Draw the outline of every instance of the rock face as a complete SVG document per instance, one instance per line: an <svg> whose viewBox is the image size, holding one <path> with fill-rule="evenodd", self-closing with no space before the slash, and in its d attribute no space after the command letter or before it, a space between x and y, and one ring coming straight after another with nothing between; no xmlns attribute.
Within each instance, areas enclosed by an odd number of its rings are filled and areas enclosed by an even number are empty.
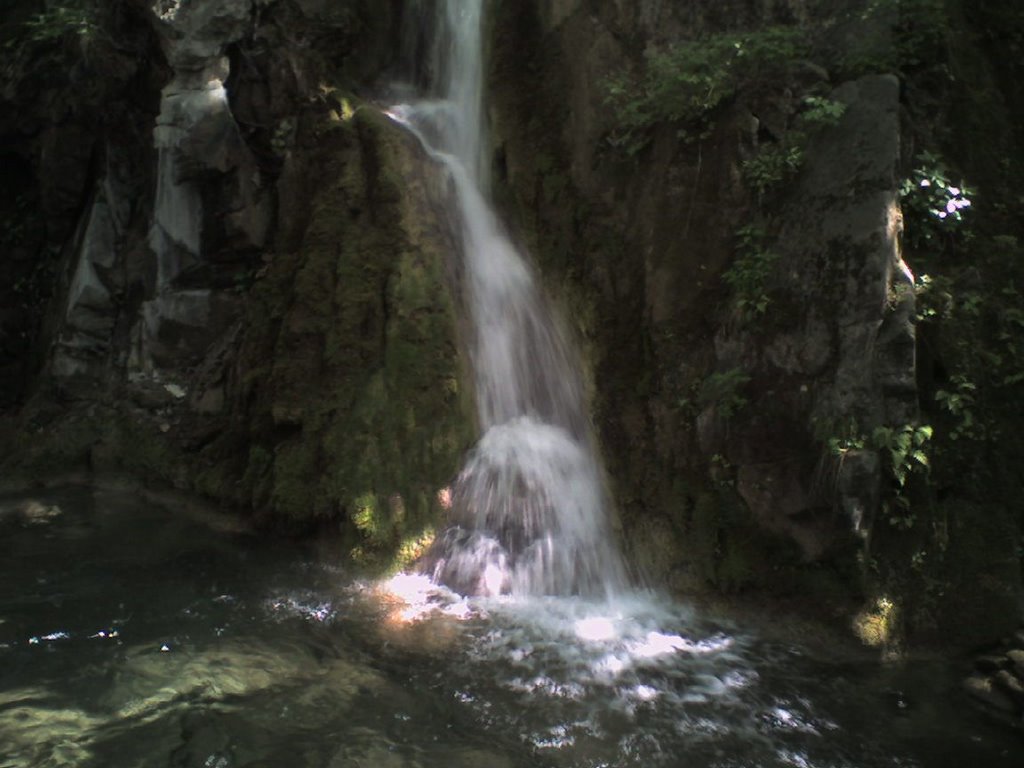
<svg viewBox="0 0 1024 768"><path fill-rule="evenodd" d="M870 446L831 455L824 439L851 423L863 434L881 425L911 423L916 416L912 277L900 258L896 168L900 158L898 80L882 73L838 81L811 61L792 62L777 84L744 91L716 111L704 136L684 141L670 125L653 125L642 149L631 159L608 144L615 127L606 84L618 73L639 67L637 52L734 30L788 24L820 29L827 19L810 17L796 4L749 4L731 20L720 4L696 3L683 12L658 3L603 7L598 15L578 3L541 4L499 11L499 27L518 29L520 37L496 46L493 86L502 166L525 227L534 233L543 264L590 313L576 313L592 355L601 426L630 541L638 553L653 547L678 547L674 556L652 558L672 566L651 576L685 583L757 581L756 538L793 542L796 557L815 562L849 551L857 532L865 536L879 502L883 466ZM800 172L767 195L751 189L745 164L785 143L797 123L801 100L811 94L841 106L836 121L803 140ZM744 257L744 237L765 266L758 277L764 306L751 312L722 290L729 274ZM666 513L676 536L651 535L643 518ZM513 59L525 47L539 62L537 71L517 75ZM529 99L534 117L525 127L514 117L525 109Z"/></svg>
<svg viewBox="0 0 1024 768"><path fill-rule="evenodd" d="M133 275L126 274L120 253L139 252L138 231L148 221L153 169L149 132L155 116L155 95L166 72L146 11L129 2L106 5L88 23L101 26L106 34L79 35L52 25L31 38L23 25L40 9L33 3L14 3L9 16L5 13L0 130L4 146L4 178L11 181L0 208L5 233L2 244L6 269L2 339L0 403L16 402L25 395L35 374L52 353L53 371L61 376L90 367L99 376L111 355L110 340L118 332L115 305L125 301Z"/></svg>
<svg viewBox="0 0 1024 768"><path fill-rule="evenodd" d="M937 511L923 489L923 468L900 441L922 446L932 435L919 411L915 279L903 258L899 184L910 155L900 140L905 112L899 79L874 61L899 66L893 34L916 22L852 0L814 9L803 3L611 3L545 2L502 4L497 11L491 85L497 177L507 185L506 208L530 241L555 294L565 305L588 352L599 429L632 558L649 579L688 590L762 588L831 600L867 591L909 600L907 625L920 634L969 645L1003 632L1019 615L1020 571L998 542L1015 540L1012 524L985 546L985 562L968 565L953 538L972 525L969 510ZM723 101L708 101L708 89L692 96L707 104L698 121L683 106L658 118L659 101L643 101L660 55L689 40L690 73L716 72L714 41L730 34L765 64L738 82L715 81L733 91ZM988 620L969 633L953 632L960 610L922 581L934 584L953 578ZM765 30L798 29L809 46L795 57ZM814 126L813 104L828 105L834 115ZM954 574L989 573L973 587ZM640 132L623 133L646 114L649 120Z"/></svg>
<svg viewBox="0 0 1024 768"><path fill-rule="evenodd" d="M22 162L25 200L45 199L46 222L23 247L25 259L45 257L49 244L60 244L62 280L23 317L4 320L31 327L36 357L16 360L20 379L7 389L16 398L35 372L36 395L12 424L6 475L33 479L50 466L122 471L164 480L252 510L261 521L297 531L324 524L340 525L367 558L404 549L408 557L438 513L437 493L448 484L473 436L473 412L457 351L458 276L443 210L448 191L442 174L423 158L416 143L352 90L368 86L394 59L397 14L389 4L233 1L224 3L124 2L107 16L91 18L97 32L78 41L60 36L61 56L77 59L79 44L100 46L121 19L139 46L130 69L98 95L74 97L71 84L55 78L54 99L65 98L94 132L88 142L39 140L15 123L0 126ZM31 104L27 69L8 71L7 98ZM108 97L133 117L130 125L101 119ZM58 163L66 166L62 187L50 189L35 180ZM75 402L70 411L51 402L53 391ZM108 70L130 57L115 49ZM41 53L24 41L25 63ZM7 207L28 206L22 198L12 198Z"/></svg>
<svg viewBox="0 0 1024 768"><path fill-rule="evenodd" d="M437 205L447 192L438 169L423 165L416 142L376 111L364 108L347 121L326 123L304 138L316 152L295 152L286 159L281 178L306 220L301 229L279 237L276 250L253 287L241 329L238 357L226 359L198 382L192 403L201 410L226 400L234 427L203 450L199 485L210 494L252 504L257 511L303 524L312 519L331 520L344 512L374 546L386 546L413 525L426 526L437 515L437 498L472 439L472 398L462 383L456 335L454 248Z"/></svg>
<svg viewBox="0 0 1024 768"><path fill-rule="evenodd" d="M974 662L975 671L963 681L964 689L975 704L1011 724L1024 728L1024 630L1018 630L1013 637L1005 639L998 650L976 658Z"/></svg>

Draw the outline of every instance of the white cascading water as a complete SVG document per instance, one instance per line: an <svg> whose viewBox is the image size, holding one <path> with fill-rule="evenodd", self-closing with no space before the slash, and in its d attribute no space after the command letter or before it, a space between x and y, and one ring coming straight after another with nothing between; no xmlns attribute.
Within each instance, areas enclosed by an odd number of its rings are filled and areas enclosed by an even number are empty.
<svg viewBox="0 0 1024 768"><path fill-rule="evenodd" d="M577 357L546 303L530 266L509 239L487 201L486 133L483 106L483 41L484 0L447 0L437 5L432 98L394 107L388 113L418 136L430 155L447 168L453 182L465 264L467 296L474 336L471 353L482 436L459 476L453 494L454 524L438 541L434 563L434 579L466 594L556 595L577 594L608 596L619 592L625 583L624 571L610 525L600 463L590 433Z"/></svg>

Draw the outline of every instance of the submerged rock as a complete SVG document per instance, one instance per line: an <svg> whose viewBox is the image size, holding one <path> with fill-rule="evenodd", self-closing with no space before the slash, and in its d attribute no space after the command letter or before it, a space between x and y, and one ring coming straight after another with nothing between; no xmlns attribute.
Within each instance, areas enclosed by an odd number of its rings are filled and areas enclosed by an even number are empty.
<svg viewBox="0 0 1024 768"><path fill-rule="evenodd" d="M964 681L964 688L968 695L986 706L991 707L999 712L1008 713L1013 713L1016 709L1011 697L995 686L991 678L979 676L973 676Z"/></svg>

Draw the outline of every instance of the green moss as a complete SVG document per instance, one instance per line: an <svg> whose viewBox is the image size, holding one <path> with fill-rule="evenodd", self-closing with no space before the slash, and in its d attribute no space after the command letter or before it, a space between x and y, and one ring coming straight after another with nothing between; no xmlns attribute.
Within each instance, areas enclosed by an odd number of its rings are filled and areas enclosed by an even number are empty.
<svg viewBox="0 0 1024 768"><path fill-rule="evenodd" d="M372 543L379 543L387 527L381 519L381 514L379 508L379 500L374 493L365 493L354 499L352 506L351 519L357 530Z"/></svg>
<svg viewBox="0 0 1024 768"><path fill-rule="evenodd" d="M218 463L196 472L193 482L193 487L198 493L213 499L226 499L232 497L231 487L235 481L235 477L231 472L231 468L225 463Z"/></svg>
<svg viewBox="0 0 1024 768"><path fill-rule="evenodd" d="M431 170L418 164L410 137L373 109L363 107L351 116L351 129L322 135L321 163L310 180L312 194L299 249L276 255L265 276L254 285L244 356L261 375L245 379L254 403L252 449L241 485L251 488L253 506L296 520L336 519L358 547L354 554L362 563L388 564L407 541L423 535L440 513L434 498L456 472L473 436L473 409L457 349L455 312L450 294L448 242L427 191ZM273 447L272 468L268 466L269 447Z"/></svg>
<svg viewBox="0 0 1024 768"><path fill-rule="evenodd" d="M696 572L704 581L715 583L719 550L719 535L722 525L719 499L715 493L705 492L698 496L692 513L687 541Z"/></svg>
<svg viewBox="0 0 1024 768"><path fill-rule="evenodd" d="M718 587L723 591L729 593L739 592L753 582L755 576L751 561L752 556L757 556L752 552L748 552L742 541L731 540L724 548L723 554L717 568L716 579Z"/></svg>
<svg viewBox="0 0 1024 768"><path fill-rule="evenodd" d="M290 517L302 519L323 515L326 511L322 506L318 506L318 485L315 480L319 473L318 454L315 441L298 439L277 446L273 466L273 487L271 495L271 502L275 510Z"/></svg>

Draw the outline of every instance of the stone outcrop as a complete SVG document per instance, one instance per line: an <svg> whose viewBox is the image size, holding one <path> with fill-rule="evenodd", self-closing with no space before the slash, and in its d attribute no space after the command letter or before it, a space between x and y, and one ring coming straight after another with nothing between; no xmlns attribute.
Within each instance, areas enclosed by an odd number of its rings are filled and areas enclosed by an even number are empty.
<svg viewBox="0 0 1024 768"><path fill-rule="evenodd" d="M24 192L44 198L50 221L39 239L60 244L62 282L36 307L34 349L48 354L35 362L35 396L5 428L5 482L30 481L54 469L126 472L175 484L251 511L261 522L297 532L328 524L350 535L364 557L412 555L437 513L438 498L472 438L473 413L457 350L457 268L444 214L445 178L423 157L417 143L359 95L398 55L391 40L397 15L389 4L316 2L147 3L133 0L116 5L116 13L131 14L135 37L152 47L132 61L135 92L118 92L134 122L108 125L98 116L122 78L94 99L80 100L61 90L76 110L97 114L89 142L14 141L26 159ZM68 166L61 188L33 187L55 151ZM8 91L28 103L26 74L9 73ZM117 18L97 17L95 39L102 42ZM77 152L97 159L75 165L67 157ZM76 45L102 45L61 39L73 59Z"/></svg>
<svg viewBox="0 0 1024 768"><path fill-rule="evenodd" d="M921 637L957 623L958 608L920 584L920 551L929 550L936 569L993 574L984 593L962 583L977 605L1000 620L945 640L968 645L1005 630L1016 618L1021 578L993 542L991 563L966 566L959 545L932 535L955 519L957 535L971 527L965 506L953 514L934 509L917 475L895 481L893 461L910 461L892 441L921 424L915 279L903 258L899 184L909 155L901 140L906 116L891 29L917 23L854 0L813 8L804 3L582 3L567 1L501 5L490 80L497 174L507 187L506 208L534 249L555 295L563 302L588 353L598 426L632 558L647 578L688 590L763 588L839 603L883 587L917 602L906 623ZM623 138L609 82L625 77L639 93L648 57L683 41L707 41L717 34L762 30L775 24L800 29L809 47L802 56L737 86L735 94L713 107L700 128L653 118L644 135ZM763 189L751 175L752 162L796 146L800 159ZM807 96L842 106L835 120L811 130L801 121ZM726 281L745 281L756 297L745 297ZM914 513L906 512L907 494L916 497ZM935 570L929 584L947 578Z"/></svg>
<svg viewBox="0 0 1024 768"><path fill-rule="evenodd" d="M711 132L694 142L680 140L671 125L653 126L646 147L631 160L607 142L616 122L607 100L609 78L639 65L637 53L712 34L776 23L803 24L809 30L826 26L794 3L728 9L712 3L695 3L684 12L656 3L604 6L600 14L573 3L541 4L502 12L500 26L518 29L522 37L496 48L493 87L502 166L524 227L533 234L543 266L579 300L591 303L579 328L590 348L599 405L598 417L628 529L650 515L669 515L677 543L637 525L635 547L678 546L674 557L655 557L654 562L673 562L676 573L652 574L697 586L730 558L730 539L768 534L792 541L807 562L830 557L868 530L881 493L882 465L872 449L847 452L838 460L828 454L824 438L849 422L866 434L878 425L913 421L915 404L912 276L900 258L896 168L900 159L898 82L893 76L873 75L836 83L825 69L808 61L793 63L784 82L745 91L715 113ZM799 174L767 200L750 190L744 179L743 163L785 138L806 93L843 105L841 119L810 137ZM738 258L736 231L752 223L765 232L759 247L773 259L762 286L768 309L752 321L731 308L722 277ZM534 72L516 77L513 60L525 46L540 63ZM714 496L720 522L701 522ZM515 120L526 107L534 116L525 126ZM717 553L708 559L696 550L710 546ZM593 55L573 57L572 50L590 50ZM745 580L760 566L751 562Z"/></svg>
<svg viewBox="0 0 1024 768"><path fill-rule="evenodd" d="M1024 629L1019 629L1012 636L1005 638L997 650L975 658L973 673L963 680L963 688L974 703L999 718L1018 727L1024 728Z"/></svg>

